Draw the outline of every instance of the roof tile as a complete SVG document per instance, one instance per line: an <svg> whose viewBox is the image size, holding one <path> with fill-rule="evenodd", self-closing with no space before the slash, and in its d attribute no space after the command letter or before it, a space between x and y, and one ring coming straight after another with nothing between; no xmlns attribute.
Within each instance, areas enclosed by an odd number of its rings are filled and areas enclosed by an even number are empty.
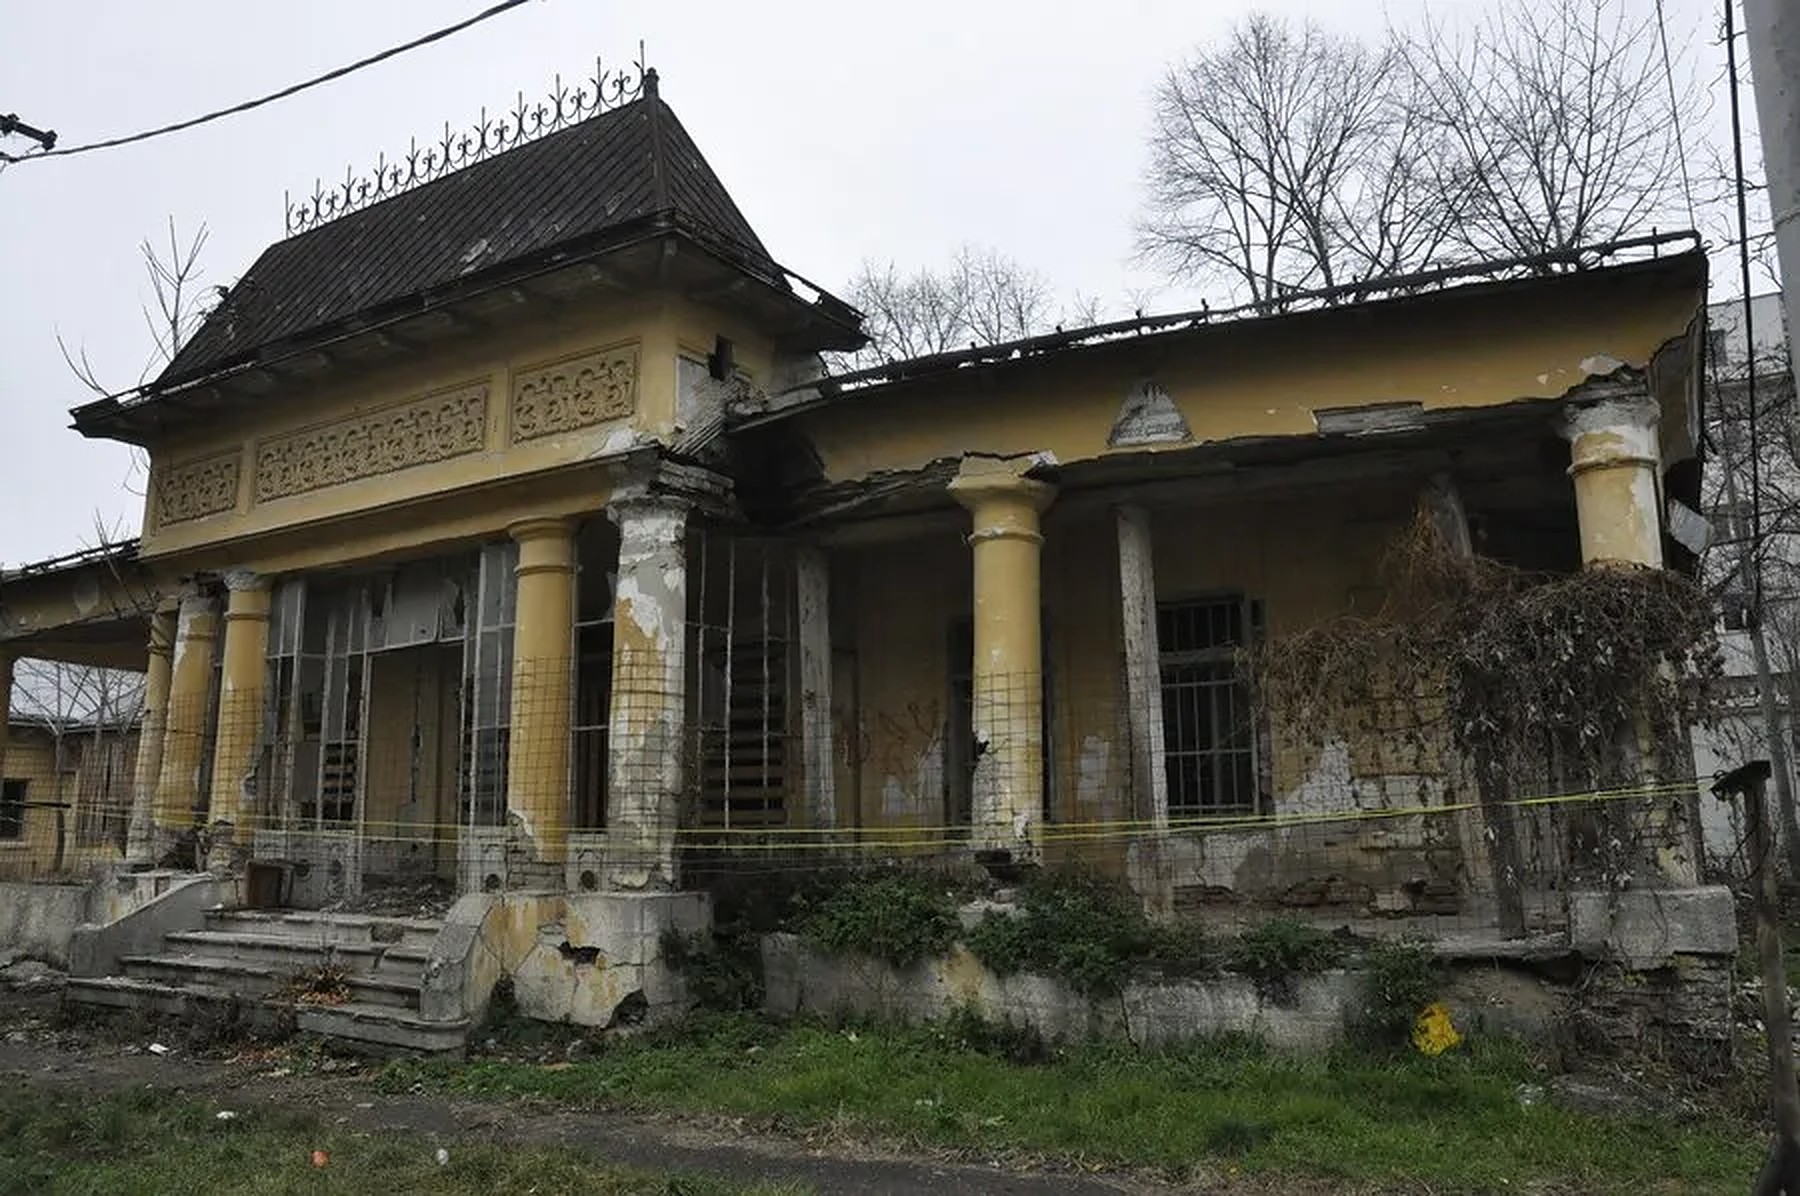
<svg viewBox="0 0 1800 1196"><path fill-rule="evenodd" d="M664 217L710 238L773 278L781 275L764 246L668 106L653 91L636 100L275 243L265 250L149 389L154 392L251 359L267 344L289 341L445 284L567 244L625 232L651 217Z"/></svg>

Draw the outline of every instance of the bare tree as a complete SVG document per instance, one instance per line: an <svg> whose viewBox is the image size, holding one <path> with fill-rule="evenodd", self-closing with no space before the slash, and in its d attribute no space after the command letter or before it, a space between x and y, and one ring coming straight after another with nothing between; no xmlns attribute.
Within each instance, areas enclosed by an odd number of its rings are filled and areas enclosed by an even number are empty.
<svg viewBox="0 0 1800 1196"><path fill-rule="evenodd" d="M210 309L203 301L199 261L209 234L204 224L184 242L173 217L169 217L167 248L156 245L147 237L139 247L152 292L150 301L139 305L154 346L137 375L136 384L141 384L169 363L204 320ZM84 346L72 351L59 331L56 340L66 365L84 387L103 398L123 389L102 381ZM127 487L132 488L134 479L148 467L141 450L133 447Z"/></svg>
<svg viewBox="0 0 1800 1196"><path fill-rule="evenodd" d="M924 268L905 274L892 263L865 262L847 288L846 299L863 311L870 346L839 361L840 368L855 369L982 345L997 344L1050 331L1058 325L1073 327L1096 322L1100 317L1098 303L1077 297L1068 304L1059 304L1044 276L993 250L964 246L942 272Z"/></svg>
<svg viewBox="0 0 1800 1196"><path fill-rule="evenodd" d="M1646 231L1653 223L1683 224L1680 125L1696 123L1695 91L1671 80L1653 15L1632 16L1622 0L1497 0L1472 27L1460 30L1428 18L1417 31L1395 35L1423 116L1444 133L1460 162L1453 201L1461 213L1455 236L1460 247L1480 256L1528 256L1577 248Z"/></svg>
<svg viewBox="0 0 1800 1196"><path fill-rule="evenodd" d="M1450 189L1440 130L1414 101L1412 75L1394 46L1373 49L1352 39L1332 36L1310 20L1297 27L1265 14L1254 14L1234 27L1225 42L1170 68L1154 92L1146 216L1139 225L1139 253L1175 274L1223 281L1235 295L1272 310L1293 290L1335 286L1410 268L1439 255L1457 213L1440 202Z"/></svg>
<svg viewBox="0 0 1800 1196"><path fill-rule="evenodd" d="M1428 18L1416 30L1392 30L1375 46L1257 13L1244 20L1221 42L1170 68L1154 93L1145 215L1139 226L1139 253L1178 277L1221 283L1236 297L1274 311L1296 290L1332 288L1464 260L1541 256L1685 222L1679 130L1696 122L1695 91L1672 80L1653 19L1629 15L1625 0L1495 0L1482 16L1466 26Z"/></svg>

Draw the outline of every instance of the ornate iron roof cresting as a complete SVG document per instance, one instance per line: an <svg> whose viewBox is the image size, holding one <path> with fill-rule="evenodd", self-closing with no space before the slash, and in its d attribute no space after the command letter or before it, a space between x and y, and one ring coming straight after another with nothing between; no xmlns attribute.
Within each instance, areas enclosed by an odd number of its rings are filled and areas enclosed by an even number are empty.
<svg viewBox="0 0 1800 1196"><path fill-rule="evenodd" d="M360 176L348 167L343 180L328 187L318 180L310 193L297 198L284 191L286 233L291 236L496 155L656 91L656 74L644 64L644 47L640 41L637 59L625 68L609 69L596 57L593 73L574 85L564 83L559 73L546 97L529 103L521 91L512 109L490 116L485 106L474 125L455 131L447 121L441 136L422 145L414 139L405 153L391 160L384 151L369 170Z"/></svg>

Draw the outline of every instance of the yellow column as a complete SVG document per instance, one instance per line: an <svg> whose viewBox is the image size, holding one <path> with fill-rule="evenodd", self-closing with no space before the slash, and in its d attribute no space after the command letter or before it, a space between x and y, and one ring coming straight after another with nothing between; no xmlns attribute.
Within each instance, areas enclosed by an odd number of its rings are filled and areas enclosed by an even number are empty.
<svg viewBox="0 0 1800 1196"><path fill-rule="evenodd" d="M128 840L127 858L134 863L153 862L153 810L161 766L171 677L171 661L177 621L177 605L170 603L159 607L151 617L143 708L138 729Z"/></svg>
<svg viewBox="0 0 1800 1196"><path fill-rule="evenodd" d="M515 525L508 530L519 546L508 772L508 808L528 839L536 861L559 864L564 860L570 800L570 745L573 677L574 553L572 524L562 519L533 519Z"/></svg>
<svg viewBox="0 0 1800 1196"><path fill-rule="evenodd" d="M1661 461L1658 434L1659 407L1647 393L1573 407L1565 414L1562 431L1572 447L1568 473L1574 482L1583 564L1620 563L1660 567L1664 564L1659 489Z"/></svg>
<svg viewBox="0 0 1800 1196"><path fill-rule="evenodd" d="M248 808L257 750L263 725L271 596L269 579L249 572L231 572L224 577L229 592L224 620L219 696L208 823L213 827L215 849L225 861L244 855L249 846L249 830L255 811Z"/></svg>
<svg viewBox="0 0 1800 1196"><path fill-rule="evenodd" d="M1574 483L1584 568L1625 566L1663 567L1659 406L1651 395L1642 392L1611 397L1568 409L1561 430L1572 446L1568 472ZM1667 882L1697 884L1697 817L1688 817L1686 826L1673 825L1671 807L1658 801L1640 812L1627 806L1624 816L1641 820L1640 839L1655 844L1648 860ZM1616 741L1626 769L1645 785L1655 784L1658 765L1669 745L1658 745L1647 717L1640 713L1633 725L1616 728Z"/></svg>
<svg viewBox="0 0 1800 1196"><path fill-rule="evenodd" d="M1039 562L1042 540L1038 519L1055 494L1050 484L1024 476L1034 458L966 458L948 490L971 514L970 544L973 552L973 739L976 756L972 798L972 842L976 850L1036 857L1044 775L1042 634Z"/></svg>
<svg viewBox="0 0 1800 1196"><path fill-rule="evenodd" d="M178 835L194 827L206 731L216 625L215 600L201 591L191 590L180 599L171 665L171 675L161 757L153 815L156 854L161 855Z"/></svg>

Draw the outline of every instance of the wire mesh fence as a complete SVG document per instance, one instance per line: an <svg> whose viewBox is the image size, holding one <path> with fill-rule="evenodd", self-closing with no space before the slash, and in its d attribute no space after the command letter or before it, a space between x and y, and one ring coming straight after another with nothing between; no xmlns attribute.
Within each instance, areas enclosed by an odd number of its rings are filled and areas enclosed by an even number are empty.
<svg viewBox="0 0 1800 1196"><path fill-rule="evenodd" d="M1700 872L1694 817L1699 787L1648 758L1630 779L1556 787L1543 761L1517 761L1516 786L1492 792L1439 734L1374 718L1345 734L1281 726L1228 673L1196 679L1191 664L1163 671L1153 702L1130 703L1123 681L1072 685L1053 673L958 675L921 666L902 708L833 702L834 716L810 731L830 735L829 752L809 757L788 660L726 682L718 662L621 644L600 688L580 663L523 661L510 670L505 725L476 725L467 678L399 651L375 655L337 694L303 692L288 702L270 688L171 702L153 785L121 785L141 761L70 790L69 827L126 826L135 800L155 810L157 862L207 867L227 840L237 857L279 861L290 873L284 898L300 904L371 900L383 890L574 890L704 883L705 878L912 861L988 872L1008 884L1023 866L1084 868L1114 876L1175 913L1232 921L1286 914L1340 923L1521 935L1560 927L1569 891L1694 883ZM808 758L831 760L830 776L806 775ZM829 825L807 824L808 809L834 811Z"/></svg>

